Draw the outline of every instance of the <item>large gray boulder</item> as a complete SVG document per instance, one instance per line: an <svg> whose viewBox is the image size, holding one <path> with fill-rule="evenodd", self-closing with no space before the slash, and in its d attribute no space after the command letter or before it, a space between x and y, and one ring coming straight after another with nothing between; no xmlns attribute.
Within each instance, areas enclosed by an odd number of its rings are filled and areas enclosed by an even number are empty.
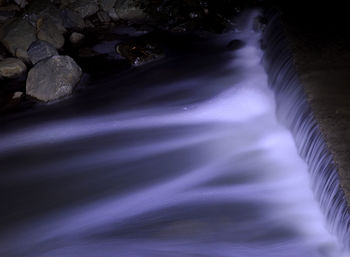
<svg viewBox="0 0 350 257"><path fill-rule="evenodd" d="M33 64L35 64L42 60L43 60L52 56L59 55L56 49L49 43L45 41L39 40L37 40L30 45L27 52L32 63Z"/></svg>
<svg viewBox="0 0 350 257"><path fill-rule="evenodd" d="M31 43L36 40L36 29L27 21L23 19L17 19L9 22L3 25L0 29L0 41L7 49L11 54L27 61L30 59L27 54L27 50Z"/></svg>
<svg viewBox="0 0 350 257"><path fill-rule="evenodd" d="M38 63L29 71L26 83L26 93L31 96L41 101L47 102L61 98L70 95L73 91L76 85L79 81L82 74L82 70L75 62L71 57L67 56L51 56L53 57L44 60Z"/></svg>
<svg viewBox="0 0 350 257"><path fill-rule="evenodd" d="M15 78L21 76L26 70L26 66L20 59L14 58L6 58L2 60L0 60L0 77L7 78Z"/></svg>

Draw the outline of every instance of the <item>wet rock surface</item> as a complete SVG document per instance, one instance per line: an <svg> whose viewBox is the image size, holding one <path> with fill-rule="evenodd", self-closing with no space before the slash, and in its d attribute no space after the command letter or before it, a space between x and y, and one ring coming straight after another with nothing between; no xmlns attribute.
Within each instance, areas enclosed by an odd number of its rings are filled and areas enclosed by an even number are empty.
<svg viewBox="0 0 350 257"><path fill-rule="evenodd" d="M38 40L34 42L33 42L28 49L28 53L31 63L34 64L38 63L40 61L55 55L58 55L58 53L56 49L49 43L46 41Z"/></svg>
<svg viewBox="0 0 350 257"><path fill-rule="evenodd" d="M20 59L14 58L5 58L7 59L0 60L0 78L16 78L22 75L26 70L26 66Z"/></svg>
<svg viewBox="0 0 350 257"><path fill-rule="evenodd" d="M47 102L54 100L70 95L73 91L74 88L79 81L82 74L80 67L76 64L74 60L68 56L54 56L50 58L42 61L37 64L29 71L28 76L26 83L26 93L31 96L41 101Z"/></svg>
<svg viewBox="0 0 350 257"><path fill-rule="evenodd" d="M80 14L81 17L84 18L88 17L95 14L99 9L98 5L96 0L76 0L78 1L74 1L70 6L70 8Z"/></svg>
<svg viewBox="0 0 350 257"><path fill-rule="evenodd" d="M116 47L116 52L121 56L125 58L134 66L138 66L146 64L153 61L161 59L164 55L164 54L158 43L152 41L139 39L135 42L118 44Z"/></svg>
<svg viewBox="0 0 350 257"><path fill-rule="evenodd" d="M81 33L75 32L74 32L70 35L70 39L69 37L71 43L75 45L77 45L81 44L85 37L85 35Z"/></svg>
<svg viewBox="0 0 350 257"><path fill-rule="evenodd" d="M65 39L63 35L63 32L56 24L51 18L43 18L38 20L37 24L37 28L38 32L37 35L38 39L43 40L48 42L57 49L58 49L62 48L65 42Z"/></svg>
<svg viewBox="0 0 350 257"><path fill-rule="evenodd" d="M31 43L36 40L36 28L27 21L23 19L19 18L17 19L3 25L0 29L0 41L12 55L20 58L26 60L30 59L29 58L26 52Z"/></svg>

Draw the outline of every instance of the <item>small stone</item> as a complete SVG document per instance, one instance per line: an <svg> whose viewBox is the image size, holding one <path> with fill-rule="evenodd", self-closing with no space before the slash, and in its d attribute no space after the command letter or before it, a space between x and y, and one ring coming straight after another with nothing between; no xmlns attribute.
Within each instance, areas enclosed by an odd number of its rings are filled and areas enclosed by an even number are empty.
<svg viewBox="0 0 350 257"><path fill-rule="evenodd" d="M84 39L85 37L86 36L82 34L77 32L73 32L70 36L70 41L72 44L76 45L80 44Z"/></svg>
<svg viewBox="0 0 350 257"><path fill-rule="evenodd" d="M22 75L26 70L26 66L20 59L14 58L7 58L1 61L0 62L0 77L7 78L16 78Z"/></svg>
<svg viewBox="0 0 350 257"><path fill-rule="evenodd" d="M63 97L70 95L73 91L76 85L79 81L82 74L82 70L75 62L71 57L67 56L53 56L38 63L29 71L26 83L26 91L27 95L31 96L41 101L46 102L56 100Z"/></svg>
<svg viewBox="0 0 350 257"><path fill-rule="evenodd" d="M21 92L17 91L12 94L12 97L10 94L10 98L8 100L6 106L5 104L5 109L9 110L13 110L14 108L18 107L18 106L21 102L22 99L24 95L23 92Z"/></svg>
<svg viewBox="0 0 350 257"><path fill-rule="evenodd" d="M14 100L22 98L23 94L23 92L15 92L12 97L13 101Z"/></svg>
<svg viewBox="0 0 350 257"><path fill-rule="evenodd" d="M36 40L38 41L33 42L27 51L32 64L35 64L42 60L43 60L52 56L58 55L58 53L56 49L49 43L45 41L40 40Z"/></svg>
<svg viewBox="0 0 350 257"><path fill-rule="evenodd" d="M14 92L6 94L1 94L0 97L0 112L5 111L11 111L16 109L19 105L24 95L23 92L17 92L19 91L15 92Z"/></svg>
<svg viewBox="0 0 350 257"><path fill-rule="evenodd" d="M36 40L36 31L34 27L27 21L23 19L17 19L5 24L0 28L0 41L7 49L11 54L27 61L30 60L26 52L31 43Z"/></svg>
<svg viewBox="0 0 350 257"><path fill-rule="evenodd" d="M65 40L62 32L50 18L43 18L38 20L37 25L38 33L37 35L38 39L43 40L48 42L57 49L59 49L63 47Z"/></svg>

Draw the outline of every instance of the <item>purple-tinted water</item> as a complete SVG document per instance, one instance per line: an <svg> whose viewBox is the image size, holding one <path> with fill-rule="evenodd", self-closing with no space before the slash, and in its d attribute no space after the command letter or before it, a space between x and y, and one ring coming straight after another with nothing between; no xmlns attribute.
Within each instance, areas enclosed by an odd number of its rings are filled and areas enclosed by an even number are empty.
<svg viewBox="0 0 350 257"><path fill-rule="evenodd" d="M0 178L2 205L0 225L0 257L167 257L173 256L244 257L336 257L347 256L325 228L325 222L311 191L307 167L298 155L291 134L276 121L274 96L267 87L267 76L260 62L262 54L258 46L260 35L250 30L256 12L250 12L242 17L241 31L213 37L207 40L208 51L171 58L149 66L133 70L113 80L99 82L109 85L77 95L61 103L35 109L2 120L3 128L0 137ZM245 41L245 46L233 52L227 51L225 47L233 38ZM129 94L129 86L140 93Z"/></svg>

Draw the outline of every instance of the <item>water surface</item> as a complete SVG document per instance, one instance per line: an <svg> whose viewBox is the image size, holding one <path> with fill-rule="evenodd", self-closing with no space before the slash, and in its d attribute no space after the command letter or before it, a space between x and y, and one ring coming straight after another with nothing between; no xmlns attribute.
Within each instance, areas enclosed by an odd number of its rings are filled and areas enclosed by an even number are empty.
<svg viewBox="0 0 350 257"><path fill-rule="evenodd" d="M3 210L0 215L0 257L170 257L174 256L243 257L337 257L346 256L325 227L325 222L311 191L307 167L298 155L291 134L276 121L274 96L267 86L267 76L260 62L262 53L259 47L260 34L251 30L255 11L241 16L240 30L217 36L210 36L188 47L191 51L176 54L159 62L134 69L123 74L92 82L94 87L60 103L40 107L22 113L2 118L3 129L0 135L0 181ZM226 46L233 38L244 41L244 47L234 51L228 50Z"/></svg>

